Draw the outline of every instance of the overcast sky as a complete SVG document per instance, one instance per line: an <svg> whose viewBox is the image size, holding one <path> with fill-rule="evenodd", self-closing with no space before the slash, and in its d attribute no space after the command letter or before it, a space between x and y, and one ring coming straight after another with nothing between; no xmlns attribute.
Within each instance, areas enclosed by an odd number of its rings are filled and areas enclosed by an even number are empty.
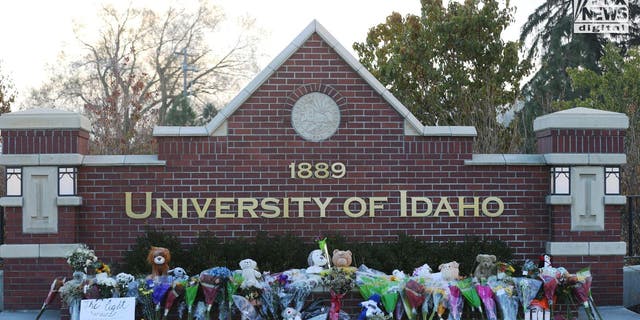
<svg viewBox="0 0 640 320"><path fill-rule="evenodd" d="M100 7L107 3L112 3L116 6L126 6L133 2L135 6L156 7L195 5L198 1L192 0L55 0L9 0L0 2L0 62L3 72L9 74L20 92L25 93L29 87L38 86L46 77L45 66L55 62L59 52L64 50L73 52L73 47L77 45L73 32L73 21L89 25L95 21L96 13ZM257 26L266 32L261 47L260 67L264 66L293 40L313 19L317 19L345 47L350 50L353 42L364 40L368 29L383 21L393 10L404 15L409 13L418 14L420 10L420 0L325 0L319 1L297 0L211 0L222 8L230 19L245 15L255 17ZM507 32L507 39L516 39L520 25L542 0L522 0L510 2L517 7L516 22Z"/></svg>

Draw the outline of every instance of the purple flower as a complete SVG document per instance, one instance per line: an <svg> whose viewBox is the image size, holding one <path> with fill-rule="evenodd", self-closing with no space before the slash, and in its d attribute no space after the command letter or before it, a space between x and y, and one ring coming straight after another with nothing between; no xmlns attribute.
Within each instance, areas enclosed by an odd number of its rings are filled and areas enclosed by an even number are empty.
<svg viewBox="0 0 640 320"><path fill-rule="evenodd" d="M162 300L167 293L171 286L171 284L166 282L160 282L162 283L157 283L153 288L152 297L154 304L159 305Z"/></svg>

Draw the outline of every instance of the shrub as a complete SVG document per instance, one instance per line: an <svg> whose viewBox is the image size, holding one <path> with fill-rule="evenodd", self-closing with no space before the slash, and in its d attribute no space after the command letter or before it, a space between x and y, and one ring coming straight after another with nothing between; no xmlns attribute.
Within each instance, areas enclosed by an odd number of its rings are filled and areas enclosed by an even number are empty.
<svg viewBox="0 0 640 320"><path fill-rule="evenodd" d="M242 259L251 258L258 262L259 270L277 272L294 268L306 268L308 252L319 247L316 242L306 242L290 234L278 235L269 235L261 232L254 238L240 238L223 241L210 233L201 233L192 246L184 249L176 237L166 232L148 229L144 235L138 238L133 249L124 255L124 271L135 274L147 274L151 268L146 262L146 256L151 245L169 248L172 254L172 266L180 266L186 269L189 274L196 274L206 269L216 266L224 266L233 270L239 268L238 264ZM456 260L460 265L461 275L471 275L476 266L475 257L481 253L494 254L499 261L511 262L513 258L512 250L503 241L470 237L461 242L430 243L402 234L396 242L376 243L356 243L348 241L340 235L331 235L327 237L329 249L351 250L353 254L353 265L358 266L362 264L389 274L395 269L411 273L413 269L427 263L437 272L437 268L440 264Z"/></svg>

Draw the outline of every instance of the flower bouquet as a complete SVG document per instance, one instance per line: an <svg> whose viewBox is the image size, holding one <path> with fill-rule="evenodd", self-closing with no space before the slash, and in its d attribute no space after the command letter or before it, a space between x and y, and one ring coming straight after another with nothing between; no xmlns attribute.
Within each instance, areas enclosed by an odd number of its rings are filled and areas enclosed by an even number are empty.
<svg viewBox="0 0 640 320"><path fill-rule="evenodd" d="M73 273L73 279L68 281L63 284L59 291L60 296L63 302L68 306L70 315L72 320L79 320L80 314L80 304L82 299L84 295L84 284L86 279L86 275L81 271L77 271Z"/></svg>
<svg viewBox="0 0 640 320"><path fill-rule="evenodd" d="M503 320L516 320L518 312L518 301L515 294L514 290L514 286L510 283L506 281L491 279L488 283L495 295L496 299L501 311L503 316Z"/></svg>
<svg viewBox="0 0 640 320"><path fill-rule="evenodd" d="M93 250L89 249L88 245L82 244L81 245L66 255L66 260L68 264L72 267L73 271L81 271L87 274L87 268L92 265L96 263L98 259Z"/></svg>
<svg viewBox="0 0 640 320"><path fill-rule="evenodd" d="M465 299L471 306L472 310L476 308L482 313L481 303L482 303L478 293L472 283L472 278L467 278L457 281L454 285L460 289L462 295Z"/></svg>
<svg viewBox="0 0 640 320"><path fill-rule="evenodd" d="M576 275L577 281L573 287L573 291L574 295L583 306L586 314L589 320L593 320L596 319L601 320L602 318L593 301L590 290L591 286L592 278L591 273L589 268L585 268L577 272Z"/></svg>
<svg viewBox="0 0 640 320"><path fill-rule="evenodd" d="M450 292L448 301L449 311L449 320L461 320L462 314L463 300L460 289L456 286L450 285L449 290Z"/></svg>
<svg viewBox="0 0 640 320"><path fill-rule="evenodd" d="M115 276L116 283L116 290L118 297L131 297L136 296L131 293L130 286L133 283L135 283L135 278L133 275L126 273L120 273Z"/></svg>
<svg viewBox="0 0 640 320"><path fill-rule="evenodd" d="M427 293L426 287L422 284L415 280L411 279L405 283L402 295L403 304L408 318L411 320L415 319L417 317L418 311L422 310L422 306L426 299Z"/></svg>
<svg viewBox="0 0 640 320"><path fill-rule="evenodd" d="M491 288L487 285L476 285L476 290L481 300L484 305L484 309L486 310L486 316L488 320L497 320L496 307L495 302L493 298L493 292Z"/></svg>
<svg viewBox="0 0 640 320"><path fill-rule="evenodd" d="M208 319L212 306L216 299L220 290L224 290L226 288L226 284L229 280L231 276L231 272L228 268L224 267L213 267L215 268L208 269L201 272L199 278L201 287L205 297L205 303L207 307L206 315Z"/></svg>
<svg viewBox="0 0 640 320"><path fill-rule="evenodd" d="M560 275L555 268L551 267L545 267L540 270L540 278L543 282L543 287L544 295L547 301L549 308L550 312L550 316L553 320L553 309L555 297L555 293L558 286L559 282L558 278Z"/></svg>
<svg viewBox="0 0 640 320"><path fill-rule="evenodd" d="M518 296L523 307L523 312L526 313L529 306L532 300L536 297L539 290L543 282L537 279L522 277L516 277L514 279L516 286Z"/></svg>
<svg viewBox="0 0 640 320"><path fill-rule="evenodd" d="M185 288L185 303L187 307L187 319L193 319L193 308L198 291L200 285L198 276L192 276L187 282Z"/></svg>
<svg viewBox="0 0 640 320"><path fill-rule="evenodd" d="M329 320L338 320L341 307L342 300L345 294L353 289L355 285L355 268L346 267L342 268L335 267L321 272L322 282L324 286L329 288L331 299L331 306L329 312Z"/></svg>

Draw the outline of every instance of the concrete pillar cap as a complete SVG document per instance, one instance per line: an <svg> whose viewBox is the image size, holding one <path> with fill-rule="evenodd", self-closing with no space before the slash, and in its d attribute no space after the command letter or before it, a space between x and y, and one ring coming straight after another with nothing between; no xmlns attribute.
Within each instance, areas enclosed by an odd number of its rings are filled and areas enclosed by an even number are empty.
<svg viewBox="0 0 640 320"><path fill-rule="evenodd" d="M625 114L615 112L586 108L582 107L578 107L541 116L535 119L533 125L535 132L553 128L560 129L566 129L570 128L579 129L627 129L629 126L629 119Z"/></svg>
<svg viewBox="0 0 640 320"><path fill-rule="evenodd" d="M0 116L0 130L13 129L79 129L90 132L91 126L89 119L78 113L64 110L48 109L30 109L23 111L7 113Z"/></svg>

